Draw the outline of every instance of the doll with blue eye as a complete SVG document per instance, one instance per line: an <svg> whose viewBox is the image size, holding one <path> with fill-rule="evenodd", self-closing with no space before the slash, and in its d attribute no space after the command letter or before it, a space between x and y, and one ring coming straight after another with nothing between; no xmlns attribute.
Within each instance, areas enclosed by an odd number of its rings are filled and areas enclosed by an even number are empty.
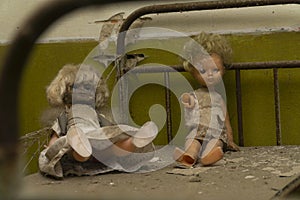
<svg viewBox="0 0 300 200"><path fill-rule="evenodd" d="M205 166L213 164L222 159L225 151L230 150L238 151L239 147L234 143L233 139L232 130L227 109L226 104L222 97L216 89L217 85L222 81L222 77L225 73L225 69L224 65L229 63L232 50L225 38L217 34L212 34L202 33L193 38L207 53L200 53L187 44L185 45L184 49L189 56L191 61L184 61L183 63L185 70L191 74L194 79L198 82L200 86L197 90L187 93L182 94L181 98L181 102L184 108L185 122L189 132L186 138L185 145L185 149L176 148L174 152L174 159L182 165L188 167L192 167L199 162L201 164Z"/></svg>

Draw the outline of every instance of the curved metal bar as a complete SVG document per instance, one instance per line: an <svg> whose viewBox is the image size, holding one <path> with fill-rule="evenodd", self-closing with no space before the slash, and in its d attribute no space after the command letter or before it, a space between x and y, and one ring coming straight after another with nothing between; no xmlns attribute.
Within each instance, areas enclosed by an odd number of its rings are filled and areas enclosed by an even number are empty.
<svg viewBox="0 0 300 200"><path fill-rule="evenodd" d="M135 11L128 16L122 25L119 32L121 33L127 31L133 22L140 17L144 15L151 14L165 13L178 12L195 11L206 10L220 9L233 8L252 7L261 6L273 5L288 4L300 4L300 0L233 0L223 1L218 1L196 2L179 3L155 5L143 7ZM123 55L125 46L125 42L126 34L119 34L117 45L117 55Z"/></svg>
<svg viewBox="0 0 300 200"><path fill-rule="evenodd" d="M18 180L13 180L17 177L18 171L18 152L19 148L18 141L19 137L18 116L18 105L19 89L21 81L21 77L27 61L35 42L48 27L61 17L66 14L79 8L95 5L101 5L124 1L120 0L112 0L108 1L102 0L63 0L59 1L51 1L51 3L46 4L27 19L13 40L8 50L1 67L0 80L0 151L0 196L6 198L16 194L16 187Z"/></svg>

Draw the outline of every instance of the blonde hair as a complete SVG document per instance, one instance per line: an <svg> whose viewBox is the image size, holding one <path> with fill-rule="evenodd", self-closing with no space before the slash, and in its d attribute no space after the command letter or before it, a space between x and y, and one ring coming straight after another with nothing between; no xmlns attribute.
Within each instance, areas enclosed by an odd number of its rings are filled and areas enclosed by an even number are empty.
<svg viewBox="0 0 300 200"><path fill-rule="evenodd" d="M197 51L196 52L195 48L199 48L199 46L196 47L193 43L194 42L198 43L209 55L216 54L220 56L222 60L224 65L229 65L231 62L232 50L230 45L224 36L217 34L201 32L201 33L197 35L192 37L193 41L186 44L185 43L184 49L185 53L188 58L191 58L199 54L199 50ZM187 71L191 71L191 67L193 67L190 63L189 61L185 60L183 63L184 69Z"/></svg>
<svg viewBox="0 0 300 200"><path fill-rule="evenodd" d="M107 86L104 80L94 68L88 65L81 65L67 64L61 69L60 70L57 75L46 89L46 93L47 99L51 107L62 107L67 103L65 102L64 101L64 96L67 91L67 88L73 86L76 80L77 72L78 74L80 69L80 74L94 76L99 78L99 81L97 83L96 88L95 105L97 109L104 106L109 96L109 91Z"/></svg>

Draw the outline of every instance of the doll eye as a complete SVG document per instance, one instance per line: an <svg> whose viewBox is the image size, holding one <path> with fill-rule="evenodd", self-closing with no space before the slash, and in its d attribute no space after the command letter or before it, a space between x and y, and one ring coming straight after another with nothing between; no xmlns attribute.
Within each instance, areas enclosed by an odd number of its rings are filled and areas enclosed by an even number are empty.
<svg viewBox="0 0 300 200"><path fill-rule="evenodd" d="M205 69L201 68L200 67L199 71L202 75L203 74L207 71Z"/></svg>
<svg viewBox="0 0 300 200"><path fill-rule="evenodd" d="M213 69L214 74L215 73L218 73L220 70L217 68Z"/></svg>
<svg viewBox="0 0 300 200"><path fill-rule="evenodd" d="M85 84L84 87L86 90L91 90L92 89L92 85L88 84Z"/></svg>

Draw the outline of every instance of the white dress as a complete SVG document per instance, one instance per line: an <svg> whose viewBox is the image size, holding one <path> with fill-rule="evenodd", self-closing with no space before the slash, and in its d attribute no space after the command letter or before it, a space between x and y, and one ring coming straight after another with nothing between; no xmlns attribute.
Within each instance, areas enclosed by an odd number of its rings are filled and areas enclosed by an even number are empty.
<svg viewBox="0 0 300 200"><path fill-rule="evenodd" d="M99 122L99 115L91 106L80 104L75 104L58 118L54 121L52 129L59 137L53 145L43 150L40 155L39 162L39 167L41 172L47 175L50 175L57 178L61 178L70 174L77 175L93 175L110 171L116 170L130 172L136 171L143 166L143 165L154 157L154 145L151 143L143 148L137 148L135 152L123 157L113 156L108 157L102 154L107 148L119 141L121 141L133 136L140 129L126 125L120 125L100 126L101 122ZM68 128L74 125L82 129L91 144L93 151L92 155L94 159L90 159L89 161L82 163L75 161L68 154L71 148L66 141L66 135Z"/></svg>

